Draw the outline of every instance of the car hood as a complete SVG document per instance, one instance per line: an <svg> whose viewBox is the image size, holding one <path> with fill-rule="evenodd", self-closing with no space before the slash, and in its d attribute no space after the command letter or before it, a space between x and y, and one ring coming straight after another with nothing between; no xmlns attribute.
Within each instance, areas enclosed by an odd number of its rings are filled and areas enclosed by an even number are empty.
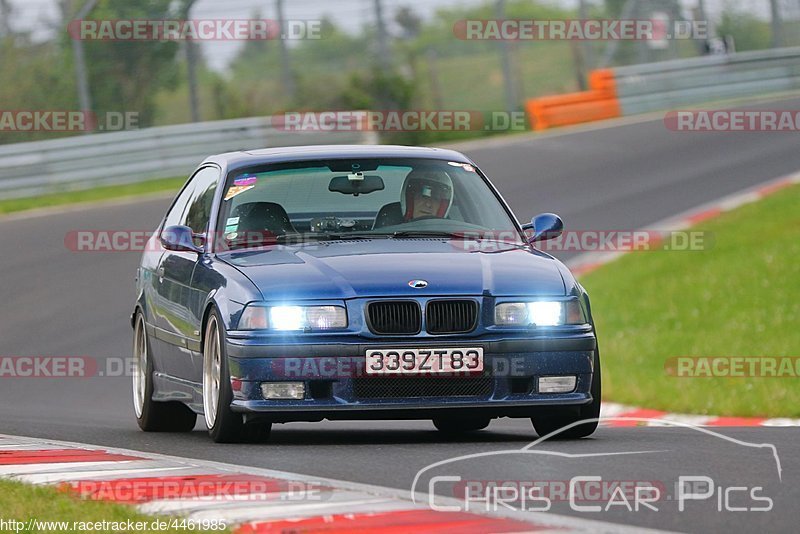
<svg viewBox="0 0 800 534"><path fill-rule="evenodd" d="M219 257L237 268L259 288L265 300L340 299L367 297L392 297L457 295L528 296L561 296L565 294L565 285L554 258L527 247L493 242L451 241L436 239L383 239L377 240L325 242L290 246L274 246L257 250L224 253ZM422 289L410 287L411 280L424 280L428 285Z"/></svg>

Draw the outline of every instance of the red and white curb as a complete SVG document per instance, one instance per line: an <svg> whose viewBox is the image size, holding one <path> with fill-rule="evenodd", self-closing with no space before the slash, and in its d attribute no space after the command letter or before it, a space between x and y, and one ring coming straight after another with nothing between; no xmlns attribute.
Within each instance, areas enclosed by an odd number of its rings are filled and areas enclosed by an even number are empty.
<svg viewBox="0 0 800 534"><path fill-rule="evenodd" d="M474 533L491 532L644 532L641 528L540 512L502 511L488 515L463 512L442 512L414 502L410 492L395 489L270 470L75 443L4 435L0 435L0 477L28 483L53 485L80 498L115 502L134 506L143 513L171 516L193 521L222 521L237 534L323 532L330 534L341 532L406 532L410 531ZM454 505L460 501L436 496L436 505Z"/></svg>
<svg viewBox="0 0 800 534"><path fill-rule="evenodd" d="M648 232L652 240L659 241L672 232L682 231L744 205L758 201L793 185L800 184L800 172L791 175L768 181L762 184L744 190L700 206L673 217L658 222L641 229ZM575 276L585 275L604 265L609 263L630 252L628 251L615 251L611 252L585 252L565 262Z"/></svg>
<svg viewBox="0 0 800 534"><path fill-rule="evenodd" d="M656 410L628 406L620 404L604 402L601 406L601 424L605 426L616 427L655 426L670 426L669 423L676 423L702 427L800 427L800 419L780 418L734 417L729 417L706 415L679 414Z"/></svg>

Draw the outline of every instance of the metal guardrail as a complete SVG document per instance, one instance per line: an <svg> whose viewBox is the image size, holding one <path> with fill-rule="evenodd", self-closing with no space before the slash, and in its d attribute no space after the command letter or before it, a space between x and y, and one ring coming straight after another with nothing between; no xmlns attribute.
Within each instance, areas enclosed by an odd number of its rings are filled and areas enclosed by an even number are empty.
<svg viewBox="0 0 800 534"><path fill-rule="evenodd" d="M175 176L188 176L195 167L210 154L249 149L301 145L375 143L376 139L374 132L356 131L316 132L293 132L276 129L272 126L270 117L249 118L177 125L32 142L0 145L0 198L14 198L68 190L82 189L102 185L122 184Z"/></svg>
<svg viewBox="0 0 800 534"><path fill-rule="evenodd" d="M734 98L751 97L800 89L800 47L730 54L722 56L711 56L620 67L614 69L617 94L623 115L631 115Z"/></svg>

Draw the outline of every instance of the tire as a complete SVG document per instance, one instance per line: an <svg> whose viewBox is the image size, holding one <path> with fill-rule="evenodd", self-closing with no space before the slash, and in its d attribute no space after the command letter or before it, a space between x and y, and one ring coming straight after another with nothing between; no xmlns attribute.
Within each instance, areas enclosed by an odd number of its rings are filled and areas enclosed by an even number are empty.
<svg viewBox="0 0 800 534"><path fill-rule="evenodd" d="M488 418L476 418L470 419L454 418L437 418L433 420L434 426L442 433L454 435L478 431L488 427L491 420Z"/></svg>
<svg viewBox="0 0 800 534"><path fill-rule="evenodd" d="M543 437L571 424L584 420L592 420L592 421L572 427L553 436L548 439L577 439L587 437L594 433L597 428L601 405L601 376L599 350L594 352L594 371L590 391L592 395L592 402L581 407L578 416L564 416L558 417L540 416L531 418L533 426L538 436Z"/></svg>
<svg viewBox="0 0 800 534"><path fill-rule="evenodd" d="M149 339L146 331L144 317L141 312L137 311L134 324L133 359L134 363L132 377L134 412L140 429L147 432L191 432L196 424L197 415L184 404L176 401L164 402L157 402L152 400L154 387L153 380L153 365Z"/></svg>
<svg viewBox="0 0 800 534"><path fill-rule="evenodd" d="M217 311L213 308L206 322L203 346L203 398L204 416L209 435L215 443L263 442L269 438L272 423L255 423L245 424L242 414L233 412L230 407L233 399L227 355L225 351L225 345L222 341L225 337L225 330Z"/></svg>

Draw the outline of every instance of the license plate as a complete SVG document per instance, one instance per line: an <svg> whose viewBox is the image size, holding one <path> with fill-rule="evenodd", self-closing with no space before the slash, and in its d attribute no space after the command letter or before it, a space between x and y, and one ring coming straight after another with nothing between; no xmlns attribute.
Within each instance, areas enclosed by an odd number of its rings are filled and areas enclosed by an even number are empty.
<svg viewBox="0 0 800 534"><path fill-rule="evenodd" d="M483 348L439 348L435 349L382 349L366 350L366 374L417 374L456 373L460 374L484 371Z"/></svg>

